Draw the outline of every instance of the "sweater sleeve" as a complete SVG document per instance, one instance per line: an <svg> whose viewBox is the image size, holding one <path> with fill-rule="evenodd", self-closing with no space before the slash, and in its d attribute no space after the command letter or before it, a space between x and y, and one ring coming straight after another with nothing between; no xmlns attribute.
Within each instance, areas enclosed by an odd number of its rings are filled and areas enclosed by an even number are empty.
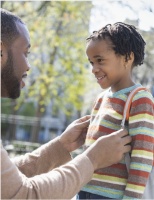
<svg viewBox="0 0 154 200"><path fill-rule="evenodd" d="M1 169L1 195L2 199L59 199L71 199L80 189L84 185L91 179L94 171L93 166L89 159L84 155L80 155L71 161L64 165L60 167L54 169L50 172L28 178L18 170L17 166L10 160L6 151L2 146L1 151L2 164Z"/></svg>
<svg viewBox="0 0 154 200"><path fill-rule="evenodd" d="M31 153L28 153L22 156L17 157L13 159L12 160L19 170L28 177L32 177L32 176L47 172L71 160L71 157L68 151L67 152L60 143L59 140L59 138L58 137L43 145Z"/></svg>
<svg viewBox="0 0 154 200"><path fill-rule="evenodd" d="M152 169L153 164L154 144L154 103L152 95L149 92L145 91L140 91L134 96L130 113L129 122L129 133L132 137L133 141L132 142L132 146L131 159L130 168L128 176L128 180L124 194L123 199L141 199L150 173Z"/></svg>

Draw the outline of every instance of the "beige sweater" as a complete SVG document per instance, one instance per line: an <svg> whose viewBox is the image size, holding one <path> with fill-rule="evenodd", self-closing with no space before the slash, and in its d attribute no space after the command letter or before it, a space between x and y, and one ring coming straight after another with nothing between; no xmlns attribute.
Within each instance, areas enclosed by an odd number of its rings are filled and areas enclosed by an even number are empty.
<svg viewBox="0 0 154 200"><path fill-rule="evenodd" d="M1 198L4 199L71 199L80 189L80 188L90 180L94 171L93 166L89 159L85 155L80 155L71 161L71 156L62 146L57 138L42 146L33 152L17 158L11 161L5 149L1 146ZM69 162L63 166L59 166L67 162Z"/></svg>

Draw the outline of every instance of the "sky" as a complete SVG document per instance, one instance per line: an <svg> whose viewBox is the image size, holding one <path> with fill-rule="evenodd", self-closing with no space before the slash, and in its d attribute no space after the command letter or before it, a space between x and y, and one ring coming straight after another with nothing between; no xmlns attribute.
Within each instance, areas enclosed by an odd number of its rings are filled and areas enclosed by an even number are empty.
<svg viewBox="0 0 154 200"><path fill-rule="evenodd" d="M92 11L91 19L90 32L94 31L92 30L97 30L103 26L109 23L114 23L120 21L124 21L127 17L131 20L139 20L139 28L143 30L148 31L152 26L154 29L154 0L94 0L92 1L95 6L95 7ZM124 4L128 4L128 6L121 5L121 1ZM152 10L152 12L150 12L150 7Z"/></svg>

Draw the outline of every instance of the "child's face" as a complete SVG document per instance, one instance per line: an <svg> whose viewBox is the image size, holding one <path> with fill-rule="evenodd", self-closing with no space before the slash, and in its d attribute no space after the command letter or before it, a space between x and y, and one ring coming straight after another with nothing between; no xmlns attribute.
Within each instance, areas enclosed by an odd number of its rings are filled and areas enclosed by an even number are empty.
<svg viewBox="0 0 154 200"><path fill-rule="evenodd" d="M112 91L115 92L126 87L129 87L130 81L130 72L128 71L127 64L125 60L125 56L115 54L114 50L113 49L113 45L109 39L105 39L107 40L97 40L95 41L91 40L88 44L86 49L86 53L88 57L88 59L92 66L92 72L95 76L97 80L98 83L100 84L101 88L105 89L109 87L111 87Z"/></svg>

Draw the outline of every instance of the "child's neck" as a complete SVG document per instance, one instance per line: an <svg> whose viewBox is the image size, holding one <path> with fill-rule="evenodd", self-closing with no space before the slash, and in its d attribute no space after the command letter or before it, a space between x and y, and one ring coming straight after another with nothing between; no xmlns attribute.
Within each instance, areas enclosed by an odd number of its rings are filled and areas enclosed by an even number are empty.
<svg viewBox="0 0 154 200"><path fill-rule="evenodd" d="M113 94L114 93L120 90L133 86L137 83L134 82L132 81L128 83L125 83L125 84L118 86L120 87L116 86L118 87L114 86L111 86L111 90Z"/></svg>

